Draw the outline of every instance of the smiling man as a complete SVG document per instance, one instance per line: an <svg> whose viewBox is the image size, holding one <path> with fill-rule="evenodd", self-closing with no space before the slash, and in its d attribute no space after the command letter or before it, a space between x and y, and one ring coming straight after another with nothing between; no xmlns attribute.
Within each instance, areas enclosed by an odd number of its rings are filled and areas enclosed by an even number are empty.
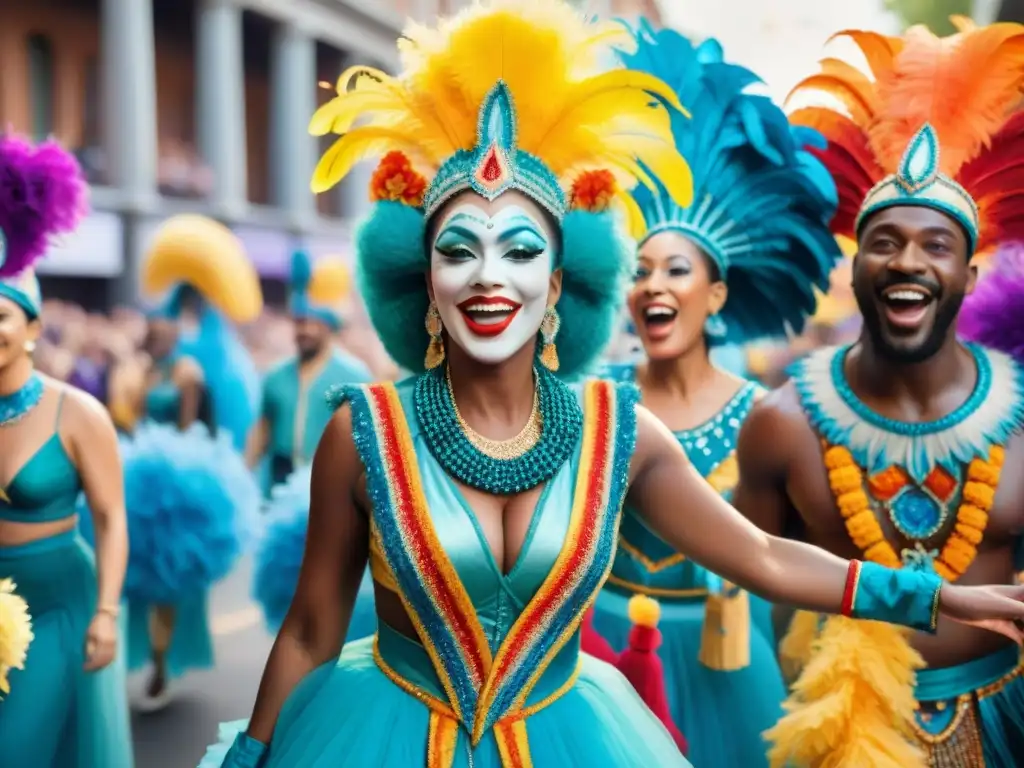
<svg viewBox="0 0 1024 768"><path fill-rule="evenodd" d="M846 99L845 112L805 107L792 120L819 129L829 142L819 154L840 188L840 208L832 224L835 234L857 239L851 283L865 324L855 345L817 350L794 367L791 381L758 404L741 431L738 449L740 483L732 499L739 510L769 532L803 539L843 557L860 557L889 567L929 571L956 583L1014 582L1013 554L1024 530L1024 437L1024 372L1010 357L956 339L956 318L976 279L975 254L990 250L1000 240L1024 237L1024 179L1002 172L1019 158L1024 115L1011 115L1024 79L1017 52L1024 43L1024 26L1004 24L978 30L965 26L957 35L941 40L919 26L900 39L864 32L845 33L864 51L875 75L870 81L843 61L827 60L823 73L804 80L797 91L826 88ZM1020 649L993 633L941 622L936 633L910 636L874 625L798 614L782 650L793 655L802 634L804 653L788 660L805 664L787 715L769 734L777 764L1013 768L1024 753L1024 669Z"/></svg>

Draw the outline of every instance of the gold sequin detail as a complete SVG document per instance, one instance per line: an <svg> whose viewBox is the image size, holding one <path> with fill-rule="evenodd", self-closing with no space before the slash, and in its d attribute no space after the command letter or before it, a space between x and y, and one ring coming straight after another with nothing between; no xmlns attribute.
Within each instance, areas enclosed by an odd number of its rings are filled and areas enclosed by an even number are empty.
<svg viewBox="0 0 1024 768"><path fill-rule="evenodd" d="M497 460L513 460L523 456L538 444L542 436L543 421L539 398L539 388L535 386L533 405L530 417L519 434L507 440L493 440L478 433L465 421L456 403L450 376L450 372L446 372L446 381L457 421L461 430L472 445L484 455Z"/></svg>

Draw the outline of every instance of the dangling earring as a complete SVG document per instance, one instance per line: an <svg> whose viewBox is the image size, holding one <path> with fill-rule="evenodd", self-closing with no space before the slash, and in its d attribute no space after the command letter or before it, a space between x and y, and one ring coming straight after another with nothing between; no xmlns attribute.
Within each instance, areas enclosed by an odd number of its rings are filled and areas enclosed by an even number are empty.
<svg viewBox="0 0 1024 768"><path fill-rule="evenodd" d="M440 314L435 303L431 302L428 308L425 319L425 329L431 339L425 356L424 364L426 369L431 370L441 365L445 357L445 353L442 336L443 325Z"/></svg>
<svg viewBox="0 0 1024 768"><path fill-rule="evenodd" d="M36 343L31 340L27 340L24 344L24 349L29 355L33 354L36 348Z"/></svg>
<svg viewBox="0 0 1024 768"><path fill-rule="evenodd" d="M540 328L543 343L540 359L542 364L551 371L558 371L560 366L555 340L560 328L560 317L554 307L547 307Z"/></svg>
<svg viewBox="0 0 1024 768"><path fill-rule="evenodd" d="M707 317L703 327L704 333L709 337L715 339L723 339L727 334L727 326L725 321L719 314L714 314Z"/></svg>

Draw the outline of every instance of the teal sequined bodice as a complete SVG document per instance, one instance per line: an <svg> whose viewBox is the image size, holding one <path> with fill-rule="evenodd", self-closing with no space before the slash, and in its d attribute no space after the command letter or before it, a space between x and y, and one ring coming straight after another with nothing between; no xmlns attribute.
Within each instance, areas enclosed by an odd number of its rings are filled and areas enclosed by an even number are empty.
<svg viewBox="0 0 1024 768"><path fill-rule="evenodd" d="M436 532L447 555L467 590L493 650L497 649L528 602L544 581L559 555L568 530L579 457L579 445L570 459L545 486L540 495L518 558L506 575L502 573L474 513L460 489L444 471L431 453L418 425L412 402L412 389L402 385L399 391L410 428L423 488Z"/></svg>
<svg viewBox="0 0 1024 768"><path fill-rule="evenodd" d="M75 514L77 500L82 488L80 477L65 450L56 429L63 400L62 394L55 421L55 431L17 472L5 488L0 488L0 519L15 522L44 523L62 519Z"/></svg>
<svg viewBox="0 0 1024 768"><path fill-rule="evenodd" d="M639 516L627 507L622 518L618 548L607 588L630 594L638 592L649 594L662 600L704 600L707 594L721 590L722 580L676 551L645 524ZM736 481L735 449L740 427L752 408L760 390L754 382L748 382L740 388L719 413L699 427L674 433L695 469L727 499ZM630 366L613 368L612 375L618 380L632 380L636 371ZM686 515L685 500L680 503L679 515Z"/></svg>
<svg viewBox="0 0 1024 768"><path fill-rule="evenodd" d="M446 474L432 454L421 431L414 408L412 382L398 384L398 391L411 435L421 481L434 529L447 556L467 591L492 652L496 652L527 604L544 582L560 554L569 529L580 451L579 445L570 459L544 487L539 497L519 557L506 574L502 573L476 517L460 488ZM399 634L380 622L378 641L382 656L400 675L443 699L444 694L427 653L421 645ZM578 661L579 642L569 642L557 655L530 698L548 695L571 674Z"/></svg>

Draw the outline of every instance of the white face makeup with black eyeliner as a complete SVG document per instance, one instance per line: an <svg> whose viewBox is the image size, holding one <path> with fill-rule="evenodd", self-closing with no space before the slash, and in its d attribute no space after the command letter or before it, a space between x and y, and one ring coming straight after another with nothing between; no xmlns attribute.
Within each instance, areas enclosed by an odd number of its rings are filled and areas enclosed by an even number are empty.
<svg viewBox="0 0 1024 768"><path fill-rule="evenodd" d="M482 208L467 202L453 207L442 220L433 243L431 275L435 301L450 339L474 359L484 363L497 364L511 357L538 333L547 305L554 260L552 239L543 223L521 206L513 204L503 207L491 214Z"/></svg>

